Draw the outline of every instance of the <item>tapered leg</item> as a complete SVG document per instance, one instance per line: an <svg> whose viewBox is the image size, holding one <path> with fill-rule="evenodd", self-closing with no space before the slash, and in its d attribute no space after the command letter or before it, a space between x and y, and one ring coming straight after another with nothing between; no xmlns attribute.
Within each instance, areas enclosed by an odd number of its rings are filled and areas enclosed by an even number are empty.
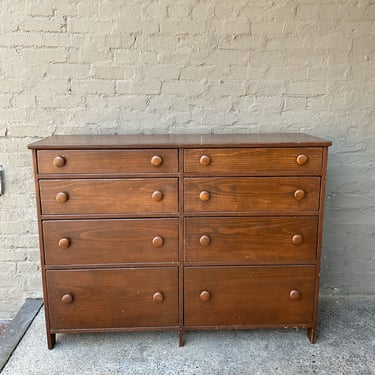
<svg viewBox="0 0 375 375"><path fill-rule="evenodd" d="M179 345L180 347L184 346L184 332L183 328L180 328L179 331Z"/></svg>
<svg viewBox="0 0 375 375"><path fill-rule="evenodd" d="M47 333L47 335L48 349L50 350L54 348L56 340L56 334L51 334Z"/></svg>
<svg viewBox="0 0 375 375"><path fill-rule="evenodd" d="M316 327L310 327L312 328L307 328L307 335L309 339L311 344L315 344L316 342Z"/></svg>

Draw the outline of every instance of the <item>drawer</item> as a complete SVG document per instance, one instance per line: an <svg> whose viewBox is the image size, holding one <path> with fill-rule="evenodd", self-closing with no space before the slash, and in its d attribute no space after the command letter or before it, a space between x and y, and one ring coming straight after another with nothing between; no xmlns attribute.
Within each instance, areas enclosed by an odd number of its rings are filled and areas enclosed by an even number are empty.
<svg viewBox="0 0 375 375"><path fill-rule="evenodd" d="M322 147L312 147L310 148L228 148L186 149L184 155L184 171L188 173L204 175L290 175L312 175L321 173L322 163Z"/></svg>
<svg viewBox="0 0 375 375"><path fill-rule="evenodd" d="M176 149L147 149L143 150L39 150L37 154L38 168L38 173L79 174L118 174L141 173L166 173L178 171L178 153Z"/></svg>
<svg viewBox="0 0 375 375"><path fill-rule="evenodd" d="M185 211L196 212L224 211L231 212L261 211L290 210L318 210L319 206L320 177L219 177L214 177L210 178L185 178L185 184L184 207Z"/></svg>
<svg viewBox="0 0 375 375"><path fill-rule="evenodd" d="M51 329L82 329L136 327L163 326L174 326L178 324L178 275L177 268L154 268L142 269L85 270L52 270L46 271L46 277Z"/></svg>
<svg viewBox="0 0 375 375"><path fill-rule="evenodd" d="M313 310L315 266L266 266L264 267L228 267L186 268L184 272L184 321L186 326L213 326L262 324L267 325L276 325L311 324L313 320Z"/></svg>
<svg viewBox="0 0 375 375"><path fill-rule="evenodd" d="M278 263L310 261L316 260L316 241L318 230L318 217L312 217L212 217L196 217L192 218L185 218L185 262L224 262L229 263L242 262L251 262L256 263L267 262Z"/></svg>
<svg viewBox="0 0 375 375"><path fill-rule="evenodd" d="M83 179L43 180L39 181L41 199L42 213L47 214L113 214L136 213L169 213L178 211L178 182L176 178L145 178L143 179Z"/></svg>
<svg viewBox="0 0 375 375"><path fill-rule="evenodd" d="M178 219L134 219L114 220L104 219L102 220L60 220L43 222L45 261L47 265L101 264L151 262L178 262Z"/></svg>

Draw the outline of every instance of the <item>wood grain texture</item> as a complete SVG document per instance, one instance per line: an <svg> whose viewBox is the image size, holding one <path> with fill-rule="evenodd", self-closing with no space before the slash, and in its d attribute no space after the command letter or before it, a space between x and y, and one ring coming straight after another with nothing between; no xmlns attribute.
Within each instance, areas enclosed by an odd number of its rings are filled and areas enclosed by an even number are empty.
<svg viewBox="0 0 375 375"><path fill-rule="evenodd" d="M200 148L209 146L220 147L293 147L326 146L332 145L329 141L303 133L268 133L266 134L258 133L252 134L180 134L124 135L59 135L48 137L27 146L31 149L92 149L149 148L160 148L191 147Z"/></svg>
<svg viewBox="0 0 375 375"><path fill-rule="evenodd" d="M51 329L93 328L134 327L173 326L178 325L178 275L177 268L139 268L129 269L82 270L50 270L46 271L48 297L50 302L50 311ZM157 292L161 292L165 299L160 303L156 303L153 299L153 295ZM61 301L62 297L68 293L72 294L72 302L68 304Z"/></svg>
<svg viewBox="0 0 375 375"><path fill-rule="evenodd" d="M178 206L177 179L173 178L149 178L145 179L78 179L56 180L40 180L40 190L42 210L42 214L106 214L111 213L113 214L129 212L139 213L158 212L178 212ZM60 192L67 192L69 199L64 203L58 203L55 196ZM157 201L152 199L152 194L156 191L161 191L163 195L163 200Z"/></svg>
<svg viewBox="0 0 375 375"><path fill-rule="evenodd" d="M311 342L315 342L319 279L323 207L328 141L302 134L263 134L197 135L55 136L32 144L37 194L42 266L49 349L54 346L56 333L178 329L180 346L186 329L306 327Z"/></svg>
<svg viewBox="0 0 375 375"><path fill-rule="evenodd" d="M108 220L62 220L44 221L43 225L44 237L44 248L46 265L90 265L132 263L143 262L178 262L178 219L134 219ZM62 249L59 245L60 238L68 238L70 243L68 247ZM155 237L162 238L162 244L156 248L153 244Z"/></svg>
<svg viewBox="0 0 375 375"><path fill-rule="evenodd" d="M184 161L184 170L187 174L232 176L270 175L274 176L283 175L315 175L320 174L322 166L322 148L212 148L204 149L191 149L185 150ZM307 156L307 161L303 165L298 164L297 160L300 155ZM210 162L206 161L203 157L209 158Z"/></svg>
<svg viewBox="0 0 375 375"><path fill-rule="evenodd" d="M185 186L184 207L185 211L198 212L226 211L241 212L259 210L265 211L268 210L319 210L320 177L253 177L240 177L236 178L232 177L213 177L211 178L185 178ZM299 189L305 191L305 198L299 201L294 198L294 192ZM201 201L199 197L201 191L207 191L210 195L210 199L206 201Z"/></svg>
<svg viewBox="0 0 375 375"><path fill-rule="evenodd" d="M120 174L143 173L165 173L178 172L178 157L177 150L153 149L148 150L53 150L42 150L38 151L38 169L39 173L52 173L67 174L71 173L94 174ZM61 158L65 161L63 165L59 167L54 164L55 158ZM152 163L157 164L152 157L159 156L162 160L160 165L153 165Z"/></svg>
<svg viewBox="0 0 375 375"><path fill-rule="evenodd" d="M185 218L185 261L189 262L258 263L266 262L275 264L300 261L310 262L316 260L316 241L318 225L318 217L313 217L226 217L203 217ZM293 236L299 234L304 241L297 245L293 244ZM205 236L209 238L204 243Z"/></svg>
<svg viewBox="0 0 375 375"><path fill-rule="evenodd" d="M188 326L203 326L270 324L311 324L313 317L315 266L285 266L275 267L271 266L259 267L218 267L194 268L186 267L184 275L184 324ZM290 291L298 289L302 297L297 301L290 299ZM210 298L206 301L200 300L200 294L203 290L209 292Z"/></svg>

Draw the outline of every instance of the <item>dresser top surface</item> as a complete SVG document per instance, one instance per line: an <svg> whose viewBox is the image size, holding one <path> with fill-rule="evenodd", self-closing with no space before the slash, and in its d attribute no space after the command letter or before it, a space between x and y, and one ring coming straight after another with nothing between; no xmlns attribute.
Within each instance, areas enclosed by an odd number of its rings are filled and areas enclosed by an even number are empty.
<svg viewBox="0 0 375 375"><path fill-rule="evenodd" d="M111 149L134 148L153 148L200 147L287 147L320 146L330 146L331 142L326 140L302 133L259 133L257 134L202 134L138 135L57 135L45 138L29 145L29 149Z"/></svg>

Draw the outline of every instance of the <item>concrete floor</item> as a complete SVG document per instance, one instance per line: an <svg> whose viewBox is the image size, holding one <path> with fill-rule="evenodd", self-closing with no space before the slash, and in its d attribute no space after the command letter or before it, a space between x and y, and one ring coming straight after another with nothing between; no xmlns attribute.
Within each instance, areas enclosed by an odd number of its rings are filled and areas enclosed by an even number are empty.
<svg viewBox="0 0 375 375"><path fill-rule="evenodd" d="M326 374L332 375L375 374L375 297L352 298L348 297L323 297L320 303L318 342L311 346L306 336L305 330L269 330L186 332L186 345L180 349L176 332L123 333L109 334L81 334L57 335L57 344L51 352L47 348L45 336L43 309L38 315L3 370L2 375L44 375L63 374L96 375L129 374L193 374L198 375L285 374L289 375Z"/></svg>

